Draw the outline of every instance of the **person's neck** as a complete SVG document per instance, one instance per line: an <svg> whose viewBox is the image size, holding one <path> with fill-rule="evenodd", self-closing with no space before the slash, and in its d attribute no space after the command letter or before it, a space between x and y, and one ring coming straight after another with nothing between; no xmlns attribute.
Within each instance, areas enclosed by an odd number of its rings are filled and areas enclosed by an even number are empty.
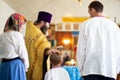
<svg viewBox="0 0 120 80"><path fill-rule="evenodd" d="M9 29L4 32L10 32L15 30L13 30Z"/></svg>
<svg viewBox="0 0 120 80"><path fill-rule="evenodd" d="M59 65L53 65L52 68L56 68L61 67L61 64L57 64Z"/></svg>
<svg viewBox="0 0 120 80"><path fill-rule="evenodd" d="M97 17L103 17L105 16L101 13L98 13L94 16Z"/></svg>

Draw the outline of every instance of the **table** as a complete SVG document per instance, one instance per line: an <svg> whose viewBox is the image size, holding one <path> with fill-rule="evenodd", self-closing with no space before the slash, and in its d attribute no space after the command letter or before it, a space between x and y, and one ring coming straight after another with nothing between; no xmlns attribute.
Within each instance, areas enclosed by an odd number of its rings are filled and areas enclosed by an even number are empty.
<svg viewBox="0 0 120 80"><path fill-rule="evenodd" d="M68 73L70 77L70 80L83 80L80 74L80 72L77 67L78 66L63 66L63 67Z"/></svg>

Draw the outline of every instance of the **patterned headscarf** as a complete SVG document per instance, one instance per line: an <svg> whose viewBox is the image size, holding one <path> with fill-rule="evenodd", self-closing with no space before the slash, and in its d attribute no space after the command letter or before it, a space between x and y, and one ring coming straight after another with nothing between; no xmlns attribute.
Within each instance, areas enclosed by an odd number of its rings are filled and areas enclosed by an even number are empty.
<svg viewBox="0 0 120 80"><path fill-rule="evenodd" d="M11 15L8 19L6 23L4 28L4 32L8 31L6 30L8 29L12 29L16 31L20 31L21 26L25 23L26 20L24 16L18 13L15 13Z"/></svg>

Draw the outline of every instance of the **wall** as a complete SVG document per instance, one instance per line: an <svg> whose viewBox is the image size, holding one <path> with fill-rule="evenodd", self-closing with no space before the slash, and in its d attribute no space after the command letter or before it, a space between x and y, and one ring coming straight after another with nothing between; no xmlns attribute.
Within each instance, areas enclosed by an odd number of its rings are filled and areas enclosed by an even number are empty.
<svg viewBox="0 0 120 80"><path fill-rule="evenodd" d="M60 19L64 16L68 16L81 17L87 17L89 16L88 11L88 6L91 1L94 1L92 0L81 0L82 2L81 6L79 2L77 1L79 0L41 0L43 1L37 0L11 0L13 1L9 0L3 0L8 4L15 10L18 12L22 13L26 18L31 20L34 21L37 19L37 15L39 11L43 10L44 11L48 11L52 13L53 14L52 23L58 23L62 21L62 19ZM110 17L110 19L114 20L114 17L116 17L116 22L119 23L120 23L120 9L119 11L120 5L120 0L98 0L101 1L104 5L105 9L104 10L104 14L109 17ZM25 6L20 6L23 5ZM28 3L29 1L29 5Z"/></svg>
<svg viewBox="0 0 120 80"><path fill-rule="evenodd" d="M53 15L53 17L52 22L55 23L60 22L62 21L61 17L66 16L71 16L69 17L74 16L83 17L87 17L89 16L88 11L88 6L91 1L94 1L92 0L82 0L81 6L80 3L79 4L78 0L53 0L51 3L50 0L49 1L49 3L46 3L46 6L41 6L43 7L38 9L41 10L43 10L51 12ZM120 9L119 11L120 5L120 0L98 0L101 1L103 3L104 7L104 15L108 16L110 19L114 20L115 16L116 18L116 22L119 23L120 23ZM36 13L37 15L38 10Z"/></svg>
<svg viewBox="0 0 120 80"><path fill-rule="evenodd" d="M13 12L14 12L14 10L23 14L26 18L31 20L34 21L38 18L37 17L38 12L43 10L44 11L48 11L52 13L53 14L52 23L57 23L62 22L62 17L66 16L81 17L89 17L88 10L88 6L91 1L94 1L92 0L82 0L82 4L80 6L80 2L79 4L78 0L44 0L41 2L37 2L40 0L23 0L25 1L21 0L12 0L12 2L9 0L0 0L0 12L1 10L0 17L0 22L2 19L2 23L0 23L0 26L3 26L3 22L4 23L7 16ZM119 23L120 23L120 9L119 11L120 5L120 0L100 0L104 5L105 9L104 7L104 14L109 17L111 18L109 19L115 20L115 16L116 18L116 22ZM6 5L9 4L10 6ZM23 5L25 6L20 6ZM28 3L29 1L29 5ZM0 29L1 31L1 27ZM4 2L5 1L7 2Z"/></svg>
<svg viewBox="0 0 120 80"><path fill-rule="evenodd" d="M0 0L0 34L3 32L4 26L8 17L13 13L16 12L2 0Z"/></svg>

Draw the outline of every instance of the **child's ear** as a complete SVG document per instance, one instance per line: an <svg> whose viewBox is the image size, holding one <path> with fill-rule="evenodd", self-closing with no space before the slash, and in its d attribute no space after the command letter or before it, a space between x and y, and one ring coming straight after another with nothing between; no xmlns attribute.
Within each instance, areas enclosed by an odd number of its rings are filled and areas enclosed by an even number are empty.
<svg viewBox="0 0 120 80"><path fill-rule="evenodd" d="M61 56L61 59L60 64L64 63L63 62L63 56Z"/></svg>

